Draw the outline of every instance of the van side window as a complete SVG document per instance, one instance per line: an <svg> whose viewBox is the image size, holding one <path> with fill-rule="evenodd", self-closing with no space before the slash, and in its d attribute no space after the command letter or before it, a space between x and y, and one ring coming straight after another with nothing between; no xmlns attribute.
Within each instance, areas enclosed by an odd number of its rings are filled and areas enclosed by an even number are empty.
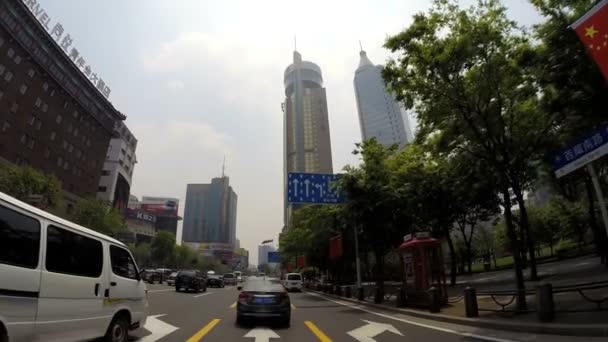
<svg viewBox="0 0 608 342"><path fill-rule="evenodd" d="M0 205L0 263L35 269L38 265L40 245L40 225L39 221Z"/></svg>
<svg viewBox="0 0 608 342"><path fill-rule="evenodd" d="M125 249L115 246L110 246L110 252L112 269L113 273L119 276L131 279L138 280L137 270L135 264L132 259L129 253Z"/></svg>
<svg viewBox="0 0 608 342"><path fill-rule="evenodd" d="M54 226L50 225L47 230L47 246L46 269L51 272L62 273L72 275L96 278L101 275L103 266L103 253L102 244L100 241Z"/></svg>

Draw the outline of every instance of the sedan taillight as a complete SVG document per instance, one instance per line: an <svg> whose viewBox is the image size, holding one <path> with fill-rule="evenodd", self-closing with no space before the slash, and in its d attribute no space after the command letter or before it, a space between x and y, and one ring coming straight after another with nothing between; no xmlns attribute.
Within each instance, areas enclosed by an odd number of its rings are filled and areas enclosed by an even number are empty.
<svg viewBox="0 0 608 342"><path fill-rule="evenodd" d="M239 302L246 302L250 299L251 295L249 293L245 292L241 292L238 298Z"/></svg>

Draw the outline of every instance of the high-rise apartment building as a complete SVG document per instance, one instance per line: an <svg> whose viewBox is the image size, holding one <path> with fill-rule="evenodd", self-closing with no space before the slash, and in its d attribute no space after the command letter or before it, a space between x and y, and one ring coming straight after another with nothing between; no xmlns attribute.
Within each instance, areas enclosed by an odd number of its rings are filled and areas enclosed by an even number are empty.
<svg viewBox="0 0 608 342"><path fill-rule="evenodd" d="M323 84L321 69L314 63L307 61L303 61L299 52L294 51L292 64L288 66L284 73L285 100L283 104L284 120L284 181L286 186L288 172L329 173L333 173L330 135L326 94ZM288 226L290 213L296 207L288 205L285 196L284 224Z"/></svg>
<svg viewBox="0 0 608 342"><path fill-rule="evenodd" d="M229 177L224 176L219 178L213 178L210 184L188 184L185 204L182 241L186 242L199 243L203 242L210 243L224 243L234 247L236 243L236 229L237 195L229 184Z"/></svg>
<svg viewBox="0 0 608 342"><path fill-rule="evenodd" d="M402 147L413 139L407 116L407 115L391 93L386 88L381 74L383 67L380 65L374 65L367 56L365 51L360 51L360 64L355 72L354 83L362 140L366 140L374 138L383 145L388 146L395 144Z"/></svg>

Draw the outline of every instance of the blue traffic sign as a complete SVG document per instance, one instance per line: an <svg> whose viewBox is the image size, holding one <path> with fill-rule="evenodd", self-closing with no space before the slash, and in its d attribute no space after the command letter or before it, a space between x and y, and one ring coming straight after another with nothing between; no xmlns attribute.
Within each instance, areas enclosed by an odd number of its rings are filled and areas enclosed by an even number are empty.
<svg viewBox="0 0 608 342"><path fill-rule="evenodd" d="M268 252L268 263L281 263L281 257L279 252Z"/></svg>
<svg viewBox="0 0 608 342"><path fill-rule="evenodd" d="M298 173L288 173L287 198L289 203L329 204L335 204L344 203L344 196L336 191L334 184L339 179L340 175L330 174Z"/></svg>
<svg viewBox="0 0 608 342"><path fill-rule="evenodd" d="M552 158L553 166L557 179L578 169L608 153L608 125L604 125L599 128L590 132L569 146L564 148Z"/></svg>

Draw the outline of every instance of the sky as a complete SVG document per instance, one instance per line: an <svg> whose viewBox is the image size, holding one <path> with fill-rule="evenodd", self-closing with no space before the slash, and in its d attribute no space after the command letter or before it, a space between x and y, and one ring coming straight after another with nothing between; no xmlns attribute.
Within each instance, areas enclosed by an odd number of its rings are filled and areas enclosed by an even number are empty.
<svg viewBox="0 0 608 342"><path fill-rule="evenodd" d="M304 60L310 60L321 67L327 94L334 171L340 171L345 165L358 163L352 151L361 137L352 82L359 59L359 40L373 63L384 64L390 53L381 47L387 36L398 33L410 23L414 14L427 9L431 2L427 0L311 0L307 1L275 0L178 0L103 0L37 0L54 22L58 20L74 39L73 45L111 89L110 102L127 116L126 123L138 140L137 159L131 192L140 198L144 195L180 198L180 212L183 216L187 183L205 183L221 175L222 161L226 157L226 173L234 190L238 194L237 237L250 253L250 263L257 264L257 247L262 240L273 239L277 242L283 223L282 103L284 99L283 72L291 62L295 35L298 49ZM530 25L541 19L526 0L503 0L511 17L524 25Z"/></svg>

